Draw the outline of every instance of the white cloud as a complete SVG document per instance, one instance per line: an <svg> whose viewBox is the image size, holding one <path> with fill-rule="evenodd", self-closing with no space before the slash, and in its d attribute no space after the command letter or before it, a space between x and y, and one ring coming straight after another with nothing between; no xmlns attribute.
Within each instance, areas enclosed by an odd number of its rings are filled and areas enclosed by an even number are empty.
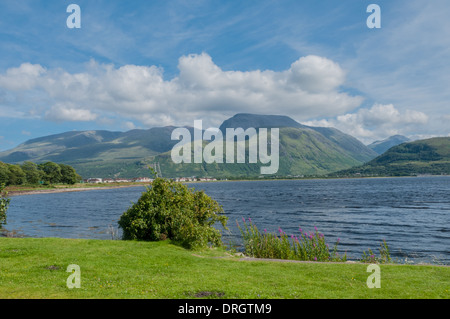
<svg viewBox="0 0 450 319"><path fill-rule="evenodd" d="M130 121L126 121L124 124L124 127L128 130L136 129L136 127L134 123Z"/></svg>
<svg viewBox="0 0 450 319"><path fill-rule="evenodd" d="M68 108L59 105L55 105L49 110L45 113L45 117L50 120L57 121L92 121L97 119L97 115L88 110L75 108Z"/></svg>
<svg viewBox="0 0 450 319"><path fill-rule="evenodd" d="M0 105L0 119L1 117L8 118L23 118L27 117L25 113L24 112L15 110L13 107L8 107Z"/></svg>
<svg viewBox="0 0 450 319"><path fill-rule="evenodd" d="M0 87L4 97L0 105L0 116L43 118L53 121L96 121L100 123L115 123L119 118L124 128L131 129L137 126L192 125L194 120L201 119L205 126L218 126L227 117L239 112L288 115L308 125L335 127L367 143L396 134L413 135L434 134L425 128L427 124L435 120L434 115L411 109L387 104L374 103L370 108L359 108L364 98L342 92L341 87L345 85L345 71L336 63L326 58L312 55L300 58L284 71L261 70L247 71L223 71L207 53L180 56L178 65L179 75L170 80L165 80L162 68L154 66L125 65L119 68L90 61L81 73L70 73L62 69L47 69L41 66L25 63L18 67L8 69L4 74L0 74ZM441 116L437 122L448 122L448 117Z"/></svg>
<svg viewBox="0 0 450 319"><path fill-rule="evenodd" d="M364 108L360 109L355 113L349 113L330 119L324 119L317 121L312 121L302 122L306 125L315 126L335 127L346 133L358 138L367 144L375 140L383 139L393 135L399 134L408 135L412 132L417 131L419 127L427 124L430 119L427 115L419 111L407 110L402 112L397 109L391 104L384 105L382 104L374 104L370 109Z"/></svg>
<svg viewBox="0 0 450 319"><path fill-rule="evenodd" d="M345 82L345 74L338 64L326 58L315 56L308 56L301 58L292 64L290 69L287 71L289 80L295 85L297 85L308 91L317 93L322 92L326 92L335 90Z"/></svg>
<svg viewBox="0 0 450 319"><path fill-rule="evenodd" d="M288 70L277 72L271 70L237 71L225 71L215 64L207 53L183 56L178 60L179 75L171 80L164 80L163 70L155 66L145 66L127 65L117 68L111 65L101 65L92 60L83 72L73 74L61 69L48 70L39 65L23 64L18 68L8 69L5 74L0 74L0 87L14 94L26 97L30 106L27 111L30 112L37 91L40 95L39 104L45 118L60 121L92 121L110 114L119 115L127 119L139 121L148 126L173 125L187 125L195 119L202 119L209 124L217 124L227 116L240 112L267 114L287 114L297 119L339 115L357 108L364 99L359 96L352 96L339 90L345 82L345 73L338 64L326 58L315 56L305 56L294 62Z"/></svg>
<svg viewBox="0 0 450 319"><path fill-rule="evenodd" d="M20 67L16 68L12 68L8 69L4 75L0 74L0 87L9 90L17 91L30 90L34 88L38 83L41 77L46 71L42 66L34 64L27 63L23 63Z"/></svg>

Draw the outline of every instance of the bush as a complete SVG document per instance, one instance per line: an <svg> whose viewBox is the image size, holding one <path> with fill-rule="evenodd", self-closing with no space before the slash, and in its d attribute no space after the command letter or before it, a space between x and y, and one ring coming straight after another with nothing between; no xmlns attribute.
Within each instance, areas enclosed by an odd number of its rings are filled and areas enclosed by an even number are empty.
<svg viewBox="0 0 450 319"><path fill-rule="evenodd" d="M371 249L369 248L367 254L364 250L360 261L366 263L381 263L379 264L391 263L393 262L390 255L390 250L385 240L383 240L383 241L380 245L379 251L380 253L380 257L377 257Z"/></svg>
<svg viewBox="0 0 450 319"><path fill-rule="evenodd" d="M324 235L320 233L315 228L315 232L306 233L299 229L299 236L291 235L290 237L279 228L279 234L270 233L265 230L262 234L249 218L249 225L243 218L243 228L237 223L242 236L244 244L244 253L249 256L259 258L285 259L307 261L346 261L346 253L342 258L337 254L337 247L340 239L336 242L331 252L327 243L326 243Z"/></svg>
<svg viewBox="0 0 450 319"><path fill-rule="evenodd" d="M7 192L5 191L4 190L5 185L4 184L0 184L0 230L2 227L2 225L6 224L6 212L8 208L10 200L11 199L7 198Z"/></svg>
<svg viewBox="0 0 450 319"><path fill-rule="evenodd" d="M140 240L155 241L167 239L171 239L187 248L200 248L205 247L209 244L216 246L222 246L221 232L213 226L218 222L226 229L227 217L222 214L223 210L221 206L202 191L196 191L181 183L161 178L156 178L143 194L138 201L134 204L120 217L119 226L123 231L122 239L127 240Z"/></svg>

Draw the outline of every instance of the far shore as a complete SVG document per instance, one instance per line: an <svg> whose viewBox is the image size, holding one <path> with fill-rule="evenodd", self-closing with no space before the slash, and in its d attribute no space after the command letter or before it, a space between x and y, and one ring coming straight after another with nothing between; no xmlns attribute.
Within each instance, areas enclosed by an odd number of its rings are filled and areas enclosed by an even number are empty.
<svg viewBox="0 0 450 319"><path fill-rule="evenodd" d="M93 190L100 189L115 189L119 188L140 187L146 186L149 184L137 183L132 184L118 185L107 185L109 186L101 185L84 186L70 187L61 187L61 186L53 188L45 188L23 189L18 189L8 190L8 196L12 197L13 196L29 195L40 194L59 193L70 192L76 192Z"/></svg>
<svg viewBox="0 0 450 319"><path fill-rule="evenodd" d="M8 196L15 196L41 194L71 192L75 192L99 189L111 189L135 187L143 187L151 185L151 183L137 182L132 182L128 183L104 183L92 184L80 183L72 186L66 185L56 185L52 187L15 186L7 187ZM323 176L319 177L289 178L263 179L233 179L209 181L186 181L181 183L189 184L204 183L227 182L240 182L263 181L272 181L295 180L306 180L329 179L368 179L391 178L404 178L419 177L417 176L389 176L357 177L326 177ZM437 177L448 176L448 175L428 175L425 177Z"/></svg>

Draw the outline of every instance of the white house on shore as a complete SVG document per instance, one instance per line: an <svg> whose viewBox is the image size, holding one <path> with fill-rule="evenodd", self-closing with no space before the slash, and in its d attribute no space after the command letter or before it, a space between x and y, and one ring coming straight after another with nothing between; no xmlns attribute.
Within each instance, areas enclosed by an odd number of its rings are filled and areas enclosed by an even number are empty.
<svg viewBox="0 0 450 319"><path fill-rule="evenodd" d="M134 177L133 182L149 182L147 183L153 182L153 179L152 179L148 177L137 177L139 178L135 178Z"/></svg>
<svg viewBox="0 0 450 319"><path fill-rule="evenodd" d="M91 178L82 180L86 183L128 183L133 182L150 183L154 180L148 177L139 177L137 178L130 179L124 178L104 178L106 179L98 178Z"/></svg>
<svg viewBox="0 0 450 319"><path fill-rule="evenodd" d="M91 183L95 184L104 182L103 181L102 178L88 178L88 179L84 181L87 183Z"/></svg>

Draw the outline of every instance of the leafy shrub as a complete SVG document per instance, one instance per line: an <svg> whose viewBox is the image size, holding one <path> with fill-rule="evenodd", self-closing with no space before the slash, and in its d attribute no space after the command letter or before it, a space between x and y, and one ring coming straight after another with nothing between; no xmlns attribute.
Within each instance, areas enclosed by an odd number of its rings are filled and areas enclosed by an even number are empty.
<svg viewBox="0 0 450 319"><path fill-rule="evenodd" d="M6 224L6 212L8 208L10 200L11 199L7 198L7 192L5 191L4 190L5 185L4 184L0 184L0 230L2 227L2 225Z"/></svg>
<svg viewBox="0 0 450 319"><path fill-rule="evenodd" d="M157 177L142 195L139 200L122 215L118 223L123 232L122 239L127 240L142 240L155 241L167 239L171 239L187 248L201 248L211 244L217 246L222 245L221 232L213 226L218 222L226 229L227 217L223 213L222 207L202 191L196 191L181 183Z"/></svg>
<svg viewBox="0 0 450 319"><path fill-rule="evenodd" d="M389 248L385 240L383 240L383 241L380 245L379 251L381 256L377 257L371 249L368 249L368 253L367 254L364 250L362 256L362 257L360 261L366 263L378 263L382 264L387 263L391 263L392 261Z"/></svg>
<svg viewBox="0 0 450 319"><path fill-rule="evenodd" d="M318 232L317 228L312 232L307 233L299 229L300 232L298 236L293 235L289 236L279 228L279 234L270 233L265 230L261 233L255 224L253 224L249 218L249 225L243 218L243 227L236 223L243 237L245 253L246 255L258 258L267 258L286 259L308 261L346 261L346 255L340 257L337 252L338 240L335 245L331 252L327 243L326 243L324 235Z"/></svg>

